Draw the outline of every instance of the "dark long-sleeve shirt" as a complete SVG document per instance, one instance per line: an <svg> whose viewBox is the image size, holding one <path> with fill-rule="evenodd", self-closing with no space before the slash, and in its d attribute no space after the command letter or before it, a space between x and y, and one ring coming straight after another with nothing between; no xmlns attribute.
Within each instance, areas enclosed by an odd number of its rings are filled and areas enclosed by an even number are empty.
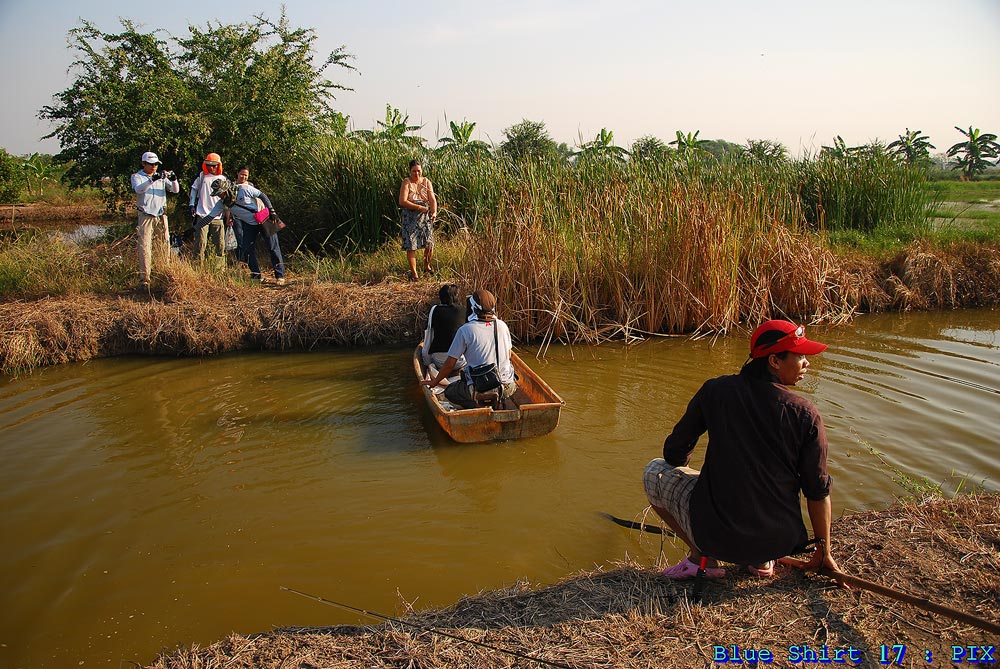
<svg viewBox="0 0 1000 669"><path fill-rule="evenodd" d="M711 557L741 564L757 564L789 554L808 539L798 498L800 490L810 500L822 500L830 494L831 480L826 470L827 446L825 431L819 412L811 402L780 384L743 374L720 377L707 381L689 403L686 411L664 443L664 460L674 466L687 465L699 437L707 431L709 436L704 466L692 494L690 508L693 538L700 550Z"/></svg>

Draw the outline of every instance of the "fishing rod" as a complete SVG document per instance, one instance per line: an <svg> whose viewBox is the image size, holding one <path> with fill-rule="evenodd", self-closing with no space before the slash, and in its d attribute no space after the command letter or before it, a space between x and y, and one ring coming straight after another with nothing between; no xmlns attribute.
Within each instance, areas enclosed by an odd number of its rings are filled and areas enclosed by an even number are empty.
<svg viewBox="0 0 1000 669"><path fill-rule="evenodd" d="M921 609L944 616L951 619L968 624L988 632L1000 635L1000 624L967 613L932 601L928 598L914 595L901 591L836 570L820 565L816 567L808 567L806 562L792 558L778 558L779 563L805 571L816 571L842 585L854 587L865 590L916 606Z"/></svg>
<svg viewBox="0 0 1000 669"><path fill-rule="evenodd" d="M659 525L654 525L622 519L605 512L598 512L599 515L623 527L655 534L660 534L677 538L680 538L672 531Z"/></svg>
<svg viewBox="0 0 1000 669"><path fill-rule="evenodd" d="M281 590L287 591L321 603L389 622L393 622L427 632L435 634L498 652L510 655L517 658L536 662L544 665L566 669L577 669L571 665L532 656L464 637L427 626L384 615L373 611L367 610L306 593L286 586L279 586Z"/></svg>

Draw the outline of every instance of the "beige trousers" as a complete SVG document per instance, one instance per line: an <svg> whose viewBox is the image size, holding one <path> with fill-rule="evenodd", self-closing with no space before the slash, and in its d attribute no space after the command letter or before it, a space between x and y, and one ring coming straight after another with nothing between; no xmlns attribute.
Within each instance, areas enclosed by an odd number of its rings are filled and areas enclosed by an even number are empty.
<svg viewBox="0 0 1000 669"><path fill-rule="evenodd" d="M137 240L139 275L141 281L149 282L151 272L153 251L154 229L158 223L162 223L162 235L156 232L156 254L158 262L164 262L169 256L169 232L168 219L166 215L158 216L153 216L141 211L138 213L137 234Z"/></svg>

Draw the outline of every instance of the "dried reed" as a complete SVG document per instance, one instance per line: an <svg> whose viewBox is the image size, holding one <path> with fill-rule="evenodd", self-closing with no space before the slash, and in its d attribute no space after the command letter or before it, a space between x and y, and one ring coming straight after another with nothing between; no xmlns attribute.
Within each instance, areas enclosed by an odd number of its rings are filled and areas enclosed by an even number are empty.
<svg viewBox="0 0 1000 669"><path fill-rule="evenodd" d="M524 583L464 598L445 610L414 612L401 601L407 621L574 667L710 667L716 645L773 650L778 666L786 665L789 646L857 648L864 654L863 666L879 666L879 645L906 644L919 664L925 660L919 651L930 650L936 658L949 658L951 645L996 644L984 632L869 593L831 588L827 580L780 567L775 579L760 580L731 567L724 583L708 585L702 605L691 600L691 584L666 582L654 571L632 562L573 576L552 586L533 588ZM843 571L993 620L1000 620L1000 497L995 492L946 500L902 501L889 509L845 516L834 523L834 553ZM293 666L356 667L525 667L541 665L393 623L368 627L286 628L248 637L235 634L206 648L181 648L160 656L149 666L153 669L270 668Z"/></svg>

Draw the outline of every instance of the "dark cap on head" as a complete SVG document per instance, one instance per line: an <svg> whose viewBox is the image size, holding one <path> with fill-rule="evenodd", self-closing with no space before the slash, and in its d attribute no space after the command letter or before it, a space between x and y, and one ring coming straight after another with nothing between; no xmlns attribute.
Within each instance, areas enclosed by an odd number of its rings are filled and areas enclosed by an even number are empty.
<svg viewBox="0 0 1000 669"><path fill-rule="evenodd" d="M488 290L481 289L474 292L471 296L474 301L474 306L477 312L481 314L492 314L495 312L496 304L495 296Z"/></svg>
<svg viewBox="0 0 1000 669"><path fill-rule="evenodd" d="M787 351L807 355L819 354L827 348L826 344L810 340L805 337L805 328L785 320L768 320L757 327L752 334L750 342L750 354L752 358L762 358L774 353L779 353Z"/></svg>

